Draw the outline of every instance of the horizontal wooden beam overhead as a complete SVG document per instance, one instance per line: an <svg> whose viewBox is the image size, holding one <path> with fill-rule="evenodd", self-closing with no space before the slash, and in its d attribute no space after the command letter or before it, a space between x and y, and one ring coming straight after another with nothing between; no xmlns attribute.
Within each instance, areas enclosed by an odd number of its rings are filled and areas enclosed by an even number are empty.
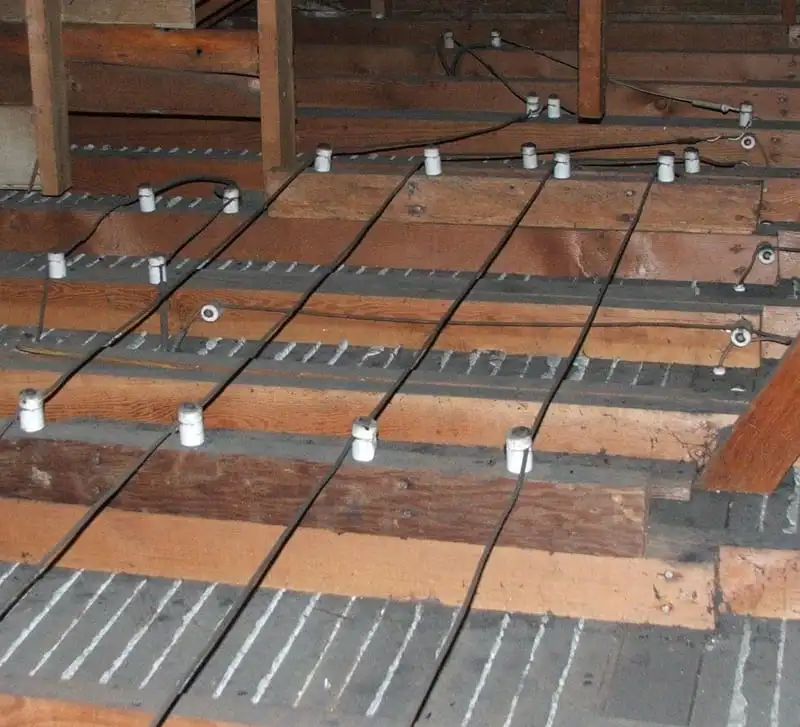
<svg viewBox="0 0 800 727"><path fill-rule="evenodd" d="M154 69L202 71L218 74L237 72L258 75L257 35L254 30L171 30L168 34L162 30L140 26L67 25L64 29L64 53L68 62L119 65ZM734 83L743 84L753 81L794 81L796 74L792 52L747 52L736 49L726 52L701 53L690 49L683 52L650 50L645 52L619 51L607 53L608 73L618 78L641 81ZM389 54L383 46L372 44L335 45L298 43L295 54L295 73L301 76L329 76L337 74L377 75L395 77L445 75L433 45L394 46ZM480 50L479 55L504 76L574 80L577 74L573 69L530 52L516 51L510 47L504 50ZM24 63L27 57L24 31L19 25L0 25L0 56L8 63ZM472 57L465 56L459 67L462 77L489 77L488 71ZM577 52L561 49L547 54L576 67Z"/></svg>
<svg viewBox="0 0 800 727"><path fill-rule="evenodd" d="M737 283L759 244L776 244L775 236L647 232L634 234L617 276L624 278ZM429 224L378 222L350 260L353 266L475 271L507 229L503 225ZM520 228L489 272L562 277L591 277L604 275L623 234L619 231L552 228ZM356 220L338 221L334 228L326 220L263 217L238 240L233 251L238 259L269 260L323 265L359 233L362 224ZM143 256L171 252L177 242L184 239L208 219L211 212L172 210L144 216L137 211L121 210L106 220L81 250L89 254ZM89 230L98 212L61 207L59 211L35 206L0 209L0 237L6 250L44 254L56 247L67 247ZM211 228L183 250L181 257L202 260L239 221L223 215ZM750 284L776 284L778 265L757 265L747 279ZM800 276L800 255L782 252L780 267L782 276ZM786 204L787 213L795 215L795 206Z"/></svg>
<svg viewBox="0 0 800 727"><path fill-rule="evenodd" d="M73 62L70 66L69 109L75 113L194 115L209 117L238 117L255 119L259 117L259 87L254 78L210 72L185 71L95 63ZM454 79L438 77L336 76L296 76L296 95L299 108L318 109L334 108L404 110L419 108L447 111L476 111L475 98L480 98L479 111L517 113L524 107L504 86L491 79ZM753 103L760 119L766 122L791 118L800 107L800 91L795 85L702 85L673 82L646 85L655 93L735 106L746 100ZM611 83L607 87L607 114L620 117L723 119L718 113ZM575 80L552 80L527 77L511 80L512 85L523 95L534 91L542 98L558 94L566 108L576 110L577 84ZM25 62L16 62L6 66L6 83L0 91L0 103L29 103L30 91ZM123 92L136 87L136 94Z"/></svg>
<svg viewBox="0 0 800 727"><path fill-rule="evenodd" d="M719 430L732 424L744 407L742 403L707 400L709 412L693 398L694 405L675 410L676 393L665 388L640 399L638 405L631 405L633 391L629 388L615 396L600 388L593 397L591 388L580 387L584 395L552 406L536 443L541 451L581 454L604 453L626 457L702 463L715 444ZM313 372L294 373L253 363L205 412L205 427L332 437L347 437L355 418L369 413L394 380L393 374L378 375L367 369L356 369L356 376L323 370L324 377L315 381ZM208 363L160 358L148 367L147 358L139 354L137 362L104 356L75 377L47 404L47 420L54 422L80 418L160 424L174 424L180 403L199 400L238 363L236 359ZM380 419L382 440L501 448L508 429L534 421L542 394L526 393L522 401L522 387L477 389L474 382L456 386L450 377L435 385L428 381L418 391L412 386L396 396ZM0 362L0 416L15 415L20 391L25 388L44 389L77 360L62 356L26 356L17 352ZM640 434L630 438L633 428Z"/></svg>
<svg viewBox="0 0 800 727"><path fill-rule="evenodd" d="M464 43L489 43L491 30L498 30L510 40L531 45L540 50L560 50L577 47L578 25L562 19L509 19L504 23L496 19L453 22L451 18L406 21L395 19L377 21L357 17L316 19L298 16L295 21L297 42L330 44L355 43L398 45L434 44L448 28ZM606 42L608 50L659 51L726 51L749 52L782 51L789 49L787 29L782 23L667 22L629 22L612 20L606 26Z"/></svg>
<svg viewBox="0 0 800 727"><path fill-rule="evenodd" d="M701 629L714 628L713 590L714 568L712 564L671 564L660 560L603 557L498 547L494 552L478 592L474 608L635 623L649 623ZM337 534L302 527L293 537L263 585L302 591L402 600L431 598L449 606L460 605L482 546L380 536ZM132 513L111 509L100 516L63 558L62 566L241 585L245 583L284 528L274 526L200 518ZM0 559L35 561L84 513L84 507L9 500L0 500ZM530 588L532 577L548 588ZM668 570L676 577L663 577Z"/></svg>
<svg viewBox="0 0 800 727"><path fill-rule="evenodd" d="M473 467L460 472L429 469L382 465L383 455L373 465L345 464L309 514L304 526L335 532L481 544L485 544L515 481L498 466ZM280 526L290 521L305 498L330 469L331 462L252 454L219 454L181 449L160 449L114 501L114 507L131 512L179 515ZM648 499L653 486L658 489L654 494L674 495L675 484L648 472L609 468L603 482L580 482L569 468L541 464L528 477L526 487L500 541L502 546L625 557L643 556ZM14 499L88 506L116 483L144 453L144 447L39 439L5 440L0 447L0 463L5 471L0 496ZM308 443L306 452L313 455L320 447Z"/></svg>

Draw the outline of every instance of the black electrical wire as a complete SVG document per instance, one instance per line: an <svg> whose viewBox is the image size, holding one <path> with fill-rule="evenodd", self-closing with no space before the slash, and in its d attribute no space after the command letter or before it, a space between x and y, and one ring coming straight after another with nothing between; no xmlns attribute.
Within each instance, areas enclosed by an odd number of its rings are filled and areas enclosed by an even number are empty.
<svg viewBox="0 0 800 727"><path fill-rule="evenodd" d="M83 245L91 239L105 220L119 210L133 205L138 202L138 194L127 196L106 210L96 219L91 228L68 248L62 252L67 257L73 254ZM178 188L191 184L205 183L222 185L227 187L236 185L234 181L221 177L201 175L176 179L154 189L154 193L156 197Z"/></svg>
<svg viewBox="0 0 800 727"><path fill-rule="evenodd" d="M172 693L150 723L150 727L161 727L167 719L182 696L191 686L208 663L250 602L268 573L318 498L338 472L348 455L353 439L351 435L326 476L320 480L315 488L298 510L252 576L232 607L217 627L215 633ZM391 399L419 364L420 359L429 352L459 306L489 269L494 261L500 254L543 189L550 173L540 183L532 196L480 269L472 277L461 293L438 323L411 365L398 379L372 414L372 418L378 418ZM383 212L405 185L397 187L382 208ZM331 269L335 270L347 256L341 254ZM356 248L352 245L347 248L352 253ZM374 224L378 216L374 216L370 223Z"/></svg>
<svg viewBox="0 0 800 727"><path fill-rule="evenodd" d="M490 538L483 550L465 597L454 621L451 626L432 673L426 684L421 698L409 724L414 727L420 720L430 697L449 658L457 639L462 632L490 558L510 516L515 508L524 487L527 461L532 454L532 449L524 453L522 465L514 489ZM610 268L609 272L585 321L568 357L561 362L553 383L540 406L531 428L534 443L540 431L544 418L584 345L607 292L615 277L631 239L642 217L647 199L656 177L651 177L634 216Z"/></svg>
<svg viewBox="0 0 800 727"><path fill-rule="evenodd" d="M356 150L349 150L332 153L332 157L352 156L357 155L386 153L410 149L414 149L425 146L439 146L463 141L497 132L516 124L528 121L527 115L523 114L484 128L455 135L429 140L414 141Z"/></svg>
<svg viewBox="0 0 800 727"><path fill-rule="evenodd" d="M38 563L36 569L6 602L0 610L0 623L30 591L60 560L85 531L107 507L157 450L176 430L174 426L160 435L148 449L116 484L102 495ZM223 240L202 263L184 276L168 290L158 296L157 301L145 310L150 312L137 315L125 330L133 330L195 274L230 248L268 209L308 166L310 162L304 162L291 172L280 186L262 205ZM69 379L115 341L128 333L118 333L111 341L95 350L81 360L68 372L60 377L56 385L50 387L48 396L54 395L66 384ZM0 433L0 437L7 432L13 422L13 417Z"/></svg>
<svg viewBox="0 0 800 727"><path fill-rule="evenodd" d="M195 240L213 224L220 216L228 205L233 203L238 200L224 200L222 205L197 229L189 235L176 247L172 251L165 259L165 268L190 244ZM44 331L46 311L51 281L47 267L45 265L45 276L43 286L43 291L39 308L39 312L36 331L33 339L37 342L41 339Z"/></svg>

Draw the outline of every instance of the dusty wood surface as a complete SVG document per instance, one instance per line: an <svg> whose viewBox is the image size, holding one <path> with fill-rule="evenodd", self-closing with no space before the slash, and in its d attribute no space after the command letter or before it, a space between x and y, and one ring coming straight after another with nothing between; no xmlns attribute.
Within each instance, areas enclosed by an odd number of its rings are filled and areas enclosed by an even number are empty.
<svg viewBox="0 0 800 727"><path fill-rule="evenodd" d="M618 276L652 280L691 280L736 283L760 244L775 243L773 236L656 232L633 234ZM506 229L503 225L429 224L378 222L351 259L352 266L475 271ZM623 235L622 231L551 228L520 228L489 272L562 277L590 277L603 275ZM267 256L274 260L323 265L359 233L362 224L355 220L337 222L334 227L324 220L263 217L236 242L234 252L237 258L258 260ZM174 209L167 214L147 215L122 210L106 220L82 250L92 254L144 256L171 252L174 240L184 239L211 215ZM38 208L0 208L0 234L10 247L20 252L45 253L55 246L67 246L87 231L98 213L86 210L45 210ZM182 257L201 260L234 228L237 220L224 215L206 232L183 250ZM747 278L752 284L773 284L777 281L778 267L758 265ZM769 216L774 219L797 216L791 194L781 206L770 204ZM781 262L782 275L800 274L800 256L784 253ZM264 239L271 240L268 252L264 249ZM769 190L776 180L769 180Z"/></svg>
<svg viewBox="0 0 800 727"><path fill-rule="evenodd" d="M714 445L719 429L731 425L737 417L735 413L686 412L663 409L556 403L551 407L536 444L542 451L613 455L690 462L700 459ZM339 389L302 388L302 380L292 386L290 378L283 386L257 385L239 378L205 412L205 427L340 437L349 432L356 417L366 415L378 402L382 393ZM507 398L470 398L466 389L463 396L404 394L397 395L381 418L381 437L386 440L501 448L508 429L533 421L540 404L535 401L519 401L517 391L510 391ZM146 371L134 376L80 373L47 405L49 421L83 418L165 424L173 423L180 403L200 400L224 374L224 370L205 374L212 382L148 376ZM45 388L58 378L54 372L12 368L5 362L0 379L0 414L7 417L16 411L18 395L23 388ZM669 406L669 393L661 399L663 407ZM306 413L303 418L295 416L300 408ZM327 386L336 387L336 379L331 378ZM164 369L154 369L154 374L164 374ZM640 435L631 438L633 429Z"/></svg>
<svg viewBox="0 0 800 727"><path fill-rule="evenodd" d="M486 541L514 484L513 477L489 477L479 474L447 474L433 470L389 469L375 465L346 465L339 473L306 518L303 526L331 531L481 544ZM243 455L219 455L183 450L158 451L114 502L114 507L133 512L180 515L281 526L289 521L307 496L330 469L331 464ZM617 556L642 556L644 549L648 480L642 476L605 485L536 480L532 474L499 545L555 551ZM55 441L27 440L1 443L0 460L4 467L2 497L88 506L122 477L142 454L141 448Z"/></svg>
<svg viewBox="0 0 800 727"><path fill-rule="evenodd" d="M661 304L643 301L640 305L608 307L597 319L601 325L590 333L582 350L588 357L715 366L731 340L725 329L744 318L757 330L761 327L760 315L665 310ZM351 345L420 348L453 300L442 298L384 297L317 293L275 340L337 344L345 339ZM543 355L567 355L589 310L589 305L569 305L554 299L553 303L465 301L436 341L435 350L467 351L499 349L508 354ZM188 329L192 335L258 339L283 318L300 297L300 293L186 286L175 293L168 304L171 335ZM106 283L50 282L44 323L51 328L80 329L91 318L93 330L113 332L153 301L152 285L117 284L110 299ZM41 308L42 284L39 280L0 279L0 294L9 300L3 319L8 325L27 326L38 324ZM731 351L726 360L730 365L755 368L761 364L761 345L757 343ZM221 306L225 314L212 324L197 317L199 309L210 302ZM159 332L161 324L157 317L150 317L140 330L150 333ZM787 326L800 317L800 312L788 317ZM519 327L526 322L532 325L529 330ZM241 310L235 306L249 306L255 309ZM675 324L674 328L663 328L664 323ZM718 326L721 330L708 330L706 326Z"/></svg>
<svg viewBox="0 0 800 727"><path fill-rule="evenodd" d="M475 603L475 608L638 623L652 623L704 629L713 628L712 590L713 568L710 564L670 564L665 561L564 554L499 547L492 556ZM473 545L364 535L334 534L321 530L299 529L265 581L263 586L342 595L398 599L435 599L447 605L459 605L482 548ZM250 523L124 512L112 509L105 512L79 540L61 563L64 567L96 569L239 585L245 583L283 528ZM34 561L84 512L82 507L9 500L0 500L0 519L9 525L0 532L0 559ZM667 570L680 577L665 580ZM225 543L236 543L232 549L220 547ZM34 529L27 526L33 520L39 525Z"/></svg>
<svg viewBox="0 0 800 727"><path fill-rule="evenodd" d="M783 619L796 619L800 613L800 555L799 551L763 550L729 547L723 547L720 553L719 576L723 607L733 614L749 614L760 618Z"/></svg>

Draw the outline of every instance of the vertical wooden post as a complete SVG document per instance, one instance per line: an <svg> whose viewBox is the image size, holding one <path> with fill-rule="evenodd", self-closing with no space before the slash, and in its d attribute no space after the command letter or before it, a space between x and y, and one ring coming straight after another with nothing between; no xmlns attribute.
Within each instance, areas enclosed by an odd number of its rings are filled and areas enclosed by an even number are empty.
<svg viewBox="0 0 800 727"><path fill-rule="evenodd" d="M604 42L605 0L580 0L579 13L579 61L578 84L578 114L579 118L600 119L605 115L606 71Z"/></svg>
<svg viewBox="0 0 800 727"><path fill-rule="evenodd" d="M293 57L292 0L258 0L259 77L260 86L261 142L265 189L269 170L294 163L296 146L295 135L295 105Z"/></svg>
<svg viewBox="0 0 800 727"><path fill-rule="evenodd" d="M71 185L71 181L66 74L62 44L61 21L61 0L26 0L26 15L38 166L42 185L42 193L46 195L60 195Z"/></svg>
<svg viewBox="0 0 800 727"><path fill-rule="evenodd" d="M782 22L787 25L792 26L797 24L797 0L781 0L781 8Z"/></svg>

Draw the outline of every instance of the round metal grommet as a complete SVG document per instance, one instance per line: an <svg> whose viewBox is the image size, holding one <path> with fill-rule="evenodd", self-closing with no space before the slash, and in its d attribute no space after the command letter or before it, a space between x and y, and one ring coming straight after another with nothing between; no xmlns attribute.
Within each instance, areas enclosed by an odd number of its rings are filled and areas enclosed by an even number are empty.
<svg viewBox="0 0 800 727"><path fill-rule="evenodd" d="M748 151L752 150L756 148L756 139L754 135L747 135L743 136L740 142L742 148Z"/></svg>
<svg viewBox="0 0 800 727"><path fill-rule="evenodd" d="M217 321L221 315L221 310L218 305L206 304L200 309L200 316L203 321L212 323Z"/></svg>
<svg viewBox="0 0 800 727"><path fill-rule="evenodd" d="M738 347L745 347L752 342L752 334L748 329L739 327L731 331L730 339L733 346Z"/></svg>
<svg viewBox="0 0 800 727"><path fill-rule="evenodd" d="M757 258L760 263L766 265L770 265L774 263L776 259L776 250L772 245L768 244L760 245L757 251Z"/></svg>

